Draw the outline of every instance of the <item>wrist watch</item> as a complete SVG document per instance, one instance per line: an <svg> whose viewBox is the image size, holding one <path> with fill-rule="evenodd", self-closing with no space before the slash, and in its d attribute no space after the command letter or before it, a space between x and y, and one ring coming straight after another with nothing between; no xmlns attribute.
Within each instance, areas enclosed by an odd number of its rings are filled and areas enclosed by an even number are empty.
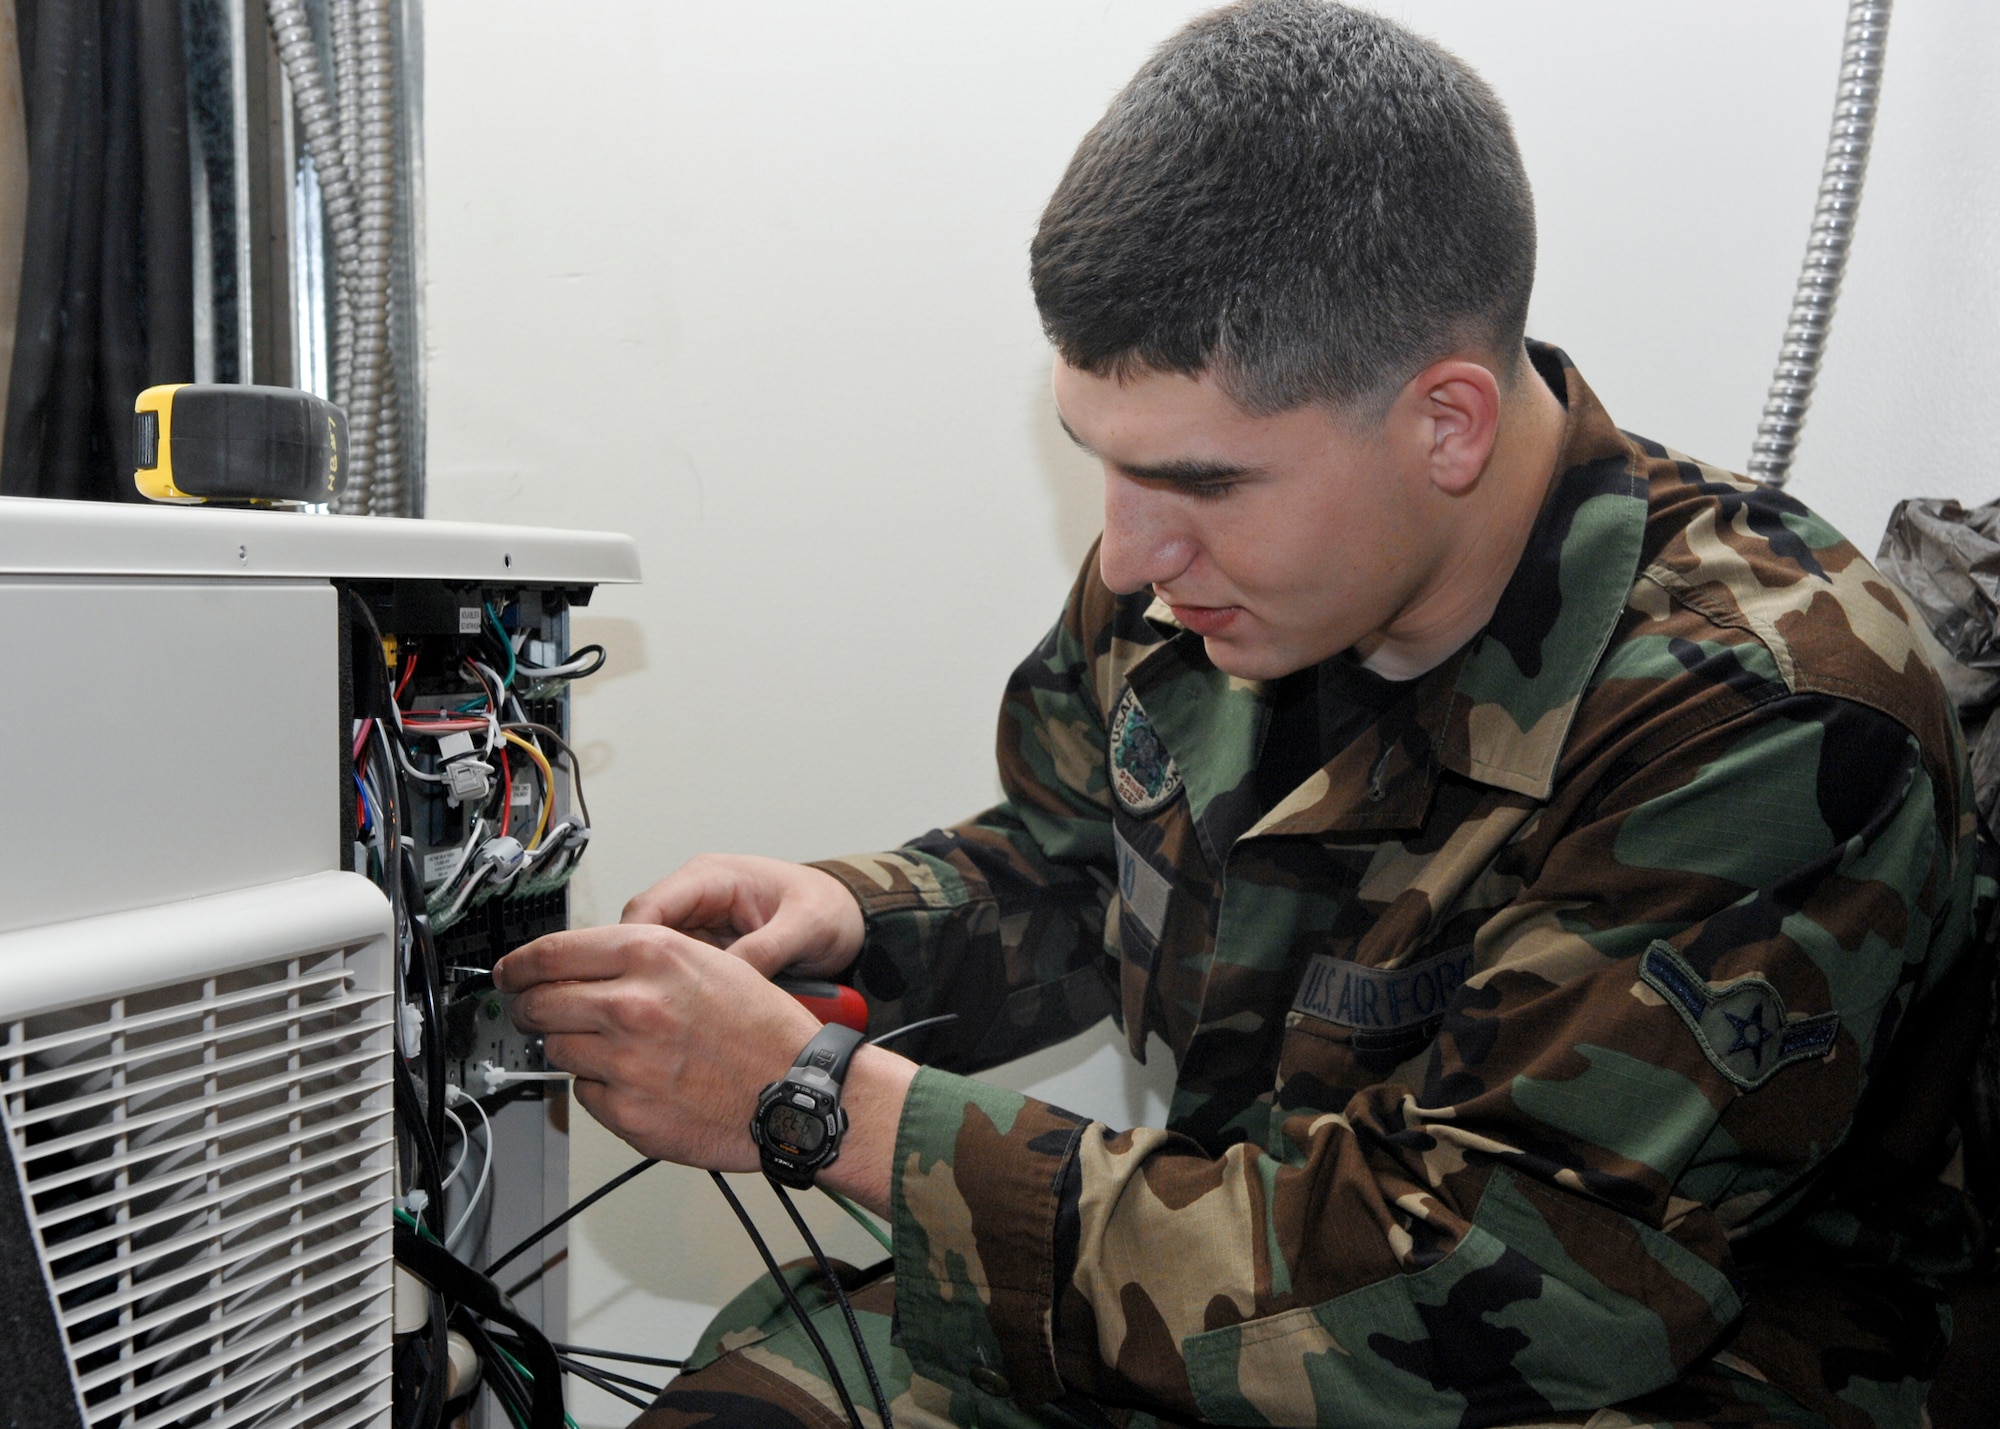
<svg viewBox="0 0 2000 1429"><path fill-rule="evenodd" d="M837 1023L828 1023L809 1041L785 1076L763 1088L750 1127L765 1173L782 1185L801 1190L812 1187L816 1174L837 1159L839 1145L848 1121L840 1103L842 1083L854 1050L864 1041L861 1032Z"/></svg>

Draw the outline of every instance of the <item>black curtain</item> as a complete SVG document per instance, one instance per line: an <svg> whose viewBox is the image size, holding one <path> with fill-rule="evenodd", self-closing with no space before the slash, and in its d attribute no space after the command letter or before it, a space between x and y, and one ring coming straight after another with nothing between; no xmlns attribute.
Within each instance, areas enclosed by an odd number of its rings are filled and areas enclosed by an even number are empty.
<svg viewBox="0 0 2000 1429"><path fill-rule="evenodd" d="M133 501L133 400L146 386L193 379L191 163L181 0L16 0L28 140L29 184L19 312L0 463L0 494Z"/></svg>

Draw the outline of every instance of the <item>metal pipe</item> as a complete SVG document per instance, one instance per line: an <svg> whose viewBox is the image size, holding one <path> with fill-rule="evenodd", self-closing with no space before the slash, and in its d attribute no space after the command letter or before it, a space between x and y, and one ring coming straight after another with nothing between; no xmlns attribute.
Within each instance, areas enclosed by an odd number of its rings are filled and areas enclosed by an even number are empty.
<svg viewBox="0 0 2000 1429"><path fill-rule="evenodd" d="M1892 0L1850 0L1833 121L1810 235L1776 367L1748 465L1751 476L1775 486L1785 485L1817 379L1849 251L1863 186L1879 98Z"/></svg>

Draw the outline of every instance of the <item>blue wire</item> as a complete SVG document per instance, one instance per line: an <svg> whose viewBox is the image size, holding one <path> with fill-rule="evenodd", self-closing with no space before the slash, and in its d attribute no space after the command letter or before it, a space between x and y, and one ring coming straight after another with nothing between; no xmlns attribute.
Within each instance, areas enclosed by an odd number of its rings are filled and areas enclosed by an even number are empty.
<svg viewBox="0 0 2000 1429"><path fill-rule="evenodd" d="M352 772L357 791L361 799L365 818L363 833L374 828L375 816L366 786L358 770Z"/></svg>

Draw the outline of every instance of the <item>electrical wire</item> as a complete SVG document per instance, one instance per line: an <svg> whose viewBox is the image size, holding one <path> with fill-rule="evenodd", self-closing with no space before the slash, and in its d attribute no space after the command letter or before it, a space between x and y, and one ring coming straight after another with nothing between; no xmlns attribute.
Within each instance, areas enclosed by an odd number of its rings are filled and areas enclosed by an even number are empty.
<svg viewBox="0 0 2000 1429"><path fill-rule="evenodd" d="M912 1032L958 1020L959 1013L946 1013L899 1026L868 1040L864 1045L881 1046L891 1040Z"/></svg>
<svg viewBox="0 0 2000 1429"><path fill-rule="evenodd" d="M484 605L484 610L501 647L506 652L508 664L506 677L502 682L502 688L512 687L518 668L517 654L491 601L486 601Z"/></svg>
<svg viewBox="0 0 2000 1429"><path fill-rule="evenodd" d="M638 1397L622 1386L630 1386L649 1391L656 1398L662 1388L626 1377L611 1374L563 1357L559 1362L564 1372L581 1378L603 1391L643 1410L650 1407L651 1400Z"/></svg>
<svg viewBox="0 0 2000 1429"><path fill-rule="evenodd" d="M517 673L527 678L532 683L554 680L571 680L585 678L596 673L603 668L606 658L605 649L600 645L593 643L577 648L562 665L551 667L540 667L522 663L517 666Z"/></svg>
<svg viewBox="0 0 2000 1429"><path fill-rule="evenodd" d="M742 1225L767 1268L768 1273L783 1295L795 1318L819 1355L852 1429L865 1429L857 1409L828 1347L800 1301L796 1292L782 1272L764 1239L731 1187L719 1172L710 1171L711 1177Z"/></svg>
<svg viewBox="0 0 2000 1429"><path fill-rule="evenodd" d="M889 1405L847 1294L815 1237L784 1187L767 1173L766 1179L805 1243L824 1277L843 1316L876 1404L883 1429L894 1429Z"/></svg>
<svg viewBox="0 0 2000 1429"><path fill-rule="evenodd" d="M587 800L584 794L580 763L574 751L561 734L544 724L521 720L503 725L503 729L528 730L553 744L566 762L570 777L570 786L585 824L591 823Z"/></svg>
<svg viewBox="0 0 2000 1429"><path fill-rule="evenodd" d="M546 827L554 795L554 777L548 760L536 746L511 730L505 730L504 737L507 742L518 747L529 755L542 777L543 783L543 796L534 832L526 847L531 850L538 848Z"/></svg>
<svg viewBox="0 0 2000 1429"><path fill-rule="evenodd" d="M553 1347L560 1353L568 1356L598 1359L677 1369L684 1368L684 1360L592 1348L552 1341Z"/></svg>
<svg viewBox="0 0 2000 1429"><path fill-rule="evenodd" d="M867 1214L861 1207L846 1197L824 1186L817 1188L844 1211L875 1239L884 1251L893 1255L894 1251L892 1240Z"/></svg>
<svg viewBox="0 0 2000 1429"><path fill-rule="evenodd" d="M457 1181L470 1155L472 1143L471 1138L462 1121L447 1107L444 1112L446 1123L457 1131L461 1140L460 1152L450 1172L441 1182L441 1191L448 1193Z"/></svg>
<svg viewBox="0 0 2000 1429"><path fill-rule="evenodd" d="M477 1111L484 1127L485 1141L480 1176L469 1197L465 1208L444 1239L447 1248L452 1247L460 1238L480 1205L489 1182L495 1154L493 1128L487 1113L477 1100L459 1089L459 1099Z"/></svg>
<svg viewBox="0 0 2000 1429"><path fill-rule="evenodd" d="M487 1265L481 1273L490 1278L502 1268L585 1210L658 1163L657 1159L648 1158L623 1171L555 1217Z"/></svg>

